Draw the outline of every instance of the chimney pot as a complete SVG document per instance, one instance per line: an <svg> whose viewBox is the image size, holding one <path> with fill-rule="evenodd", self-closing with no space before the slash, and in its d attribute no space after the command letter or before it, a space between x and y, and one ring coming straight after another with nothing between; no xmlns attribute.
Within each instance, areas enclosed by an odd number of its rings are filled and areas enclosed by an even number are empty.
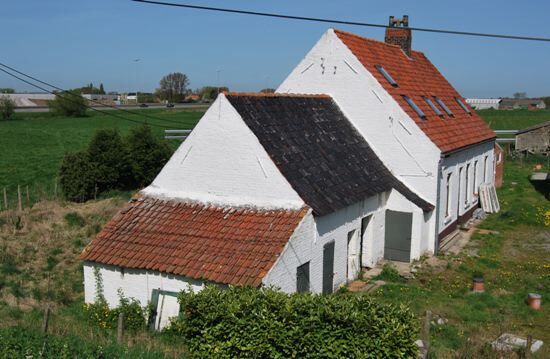
<svg viewBox="0 0 550 359"><path fill-rule="evenodd" d="M408 15L403 15L403 19L396 18L392 16L389 17L389 25L386 29L385 36L385 43L392 44L400 46L405 53L410 57L412 48L412 33L408 26L409 24L409 19Z"/></svg>

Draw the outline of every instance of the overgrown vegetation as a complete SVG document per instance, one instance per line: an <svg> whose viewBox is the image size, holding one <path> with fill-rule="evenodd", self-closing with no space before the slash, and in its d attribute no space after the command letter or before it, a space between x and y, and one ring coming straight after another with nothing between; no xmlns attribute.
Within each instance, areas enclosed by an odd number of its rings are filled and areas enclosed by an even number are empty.
<svg viewBox="0 0 550 359"><path fill-rule="evenodd" d="M11 121L0 121L0 132L2 136L0 144L0 201L3 208L2 190L6 188L9 206L14 209L17 204L17 190L18 184L23 191L24 204L26 207L26 187L29 187L30 204L46 199L54 199L56 182L58 187L57 198L62 197L58 179L59 167L66 152L74 153L85 149L98 129L111 128L116 128L122 137L127 136L132 129L138 126L135 122L125 121L107 115L94 112L89 112L86 117L80 118L65 117L50 113L24 113L16 112ZM154 137L165 142L172 152L182 141L174 140L163 140L164 129L156 125L171 126L178 128L192 128L204 112L175 109L166 110L160 109L148 109L146 110L134 110L137 114L124 114L124 117L134 121L143 122L142 112L156 118L148 120ZM175 122L163 122L164 119Z"/></svg>
<svg viewBox="0 0 550 359"><path fill-rule="evenodd" d="M81 96L80 91L76 90L72 90L68 91L65 91L55 94L55 99L47 103L49 107L51 112L58 115L74 117L82 117L86 116L87 102L85 98Z"/></svg>
<svg viewBox="0 0 550 359"><path fill-rule="evenodd" d="M81 202L91 199L102 193L113 190L130 190L149 184L168 160L171 154L171 150L166 144L155 138L149 126L143 125L132 130L127 138L123 140L117 130L112 129L98 130L89 145L86 151L67 154L61 164L59 175L61 187L66 198L72 201Z"/></svg>
<svg viewBox="0 0 550 359"><path fill-rule="evenodd" d="M8 120L12 119L13 115L15 112L15 104L13 100L6 96L0 96L0 118L3 120Z"/></svg>
<svg viewBox="0 0 550 359"><path fill-rule="evenodd" d="M364 296L336 295L287 294L268 288L261 289L232 287L225 289L209 285L203 291L180 293L179 300L184 313L166 330L185 339L195 357L240 358L250 357L257 358L292 358L320 357L337 358L361 357L370 358L409 358L417 356L417 348L415 344L417 329L415 318L406 307L390 305Z"/></svg>

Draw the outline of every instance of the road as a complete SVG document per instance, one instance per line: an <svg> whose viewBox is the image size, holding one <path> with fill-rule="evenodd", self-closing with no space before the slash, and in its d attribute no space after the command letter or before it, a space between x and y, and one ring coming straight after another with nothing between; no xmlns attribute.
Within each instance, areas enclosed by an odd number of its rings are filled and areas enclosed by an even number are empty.
<svg viewBox="0 0 550 359"><path fill-rule="evenodd" d="M102 110L110 110L123 109L132 110L155 109L162 109L167 107L163 104L148 104L148 107L144 108L139 106L133 105L123 105L111 107L103 106L91 106L94 108ZM207 103L187 103L185 104L174 104L173 108L182 109L206 109L211 105ZM45 106L38 106L36 107L20 107L15 109L15 112L49 112L49 108Z"/></svg>

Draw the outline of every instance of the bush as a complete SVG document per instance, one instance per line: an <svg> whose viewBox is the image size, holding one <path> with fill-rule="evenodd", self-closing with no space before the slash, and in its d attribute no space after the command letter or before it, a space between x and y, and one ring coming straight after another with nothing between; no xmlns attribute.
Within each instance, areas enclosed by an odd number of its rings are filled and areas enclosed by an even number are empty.
<svg viewBox="0 0 550 359"><path fill-rule="evenodd" d="M132 178L131 167L127 150L118 131L114 129L103 129L96 132L88 148L88 154L92 165L94 169L95 181L99 192L115 189L124 189L128 188Z"/></svg>
<svg viewBox="0 0 550 359"><path fill-rule="evenodd" d="M10 327L6 328L0 328L0 358L139 358L164 358L165 356L160 352L151 351L139 346L130 349L126 347L109 343L102 345L95 340L86 340L77 336L67 335L61 336L47 335L37 330L28 329L20 327Z"/></svg>
<svg viewBox="0 0 550 359"><path fill-rule="evenodd" d="M75 90L65 91L60 93L56 93L55 99L49 102L48 105L51 111L57 114L74 117L82 117L86 116L87 103L85 98L81 96L80 92Z"/></svg>
<svg viewBox="0 0 550 359"><path fill-rule="evenodd" d="M402 282L403 280L399 273L393 264L389 263L385 263L387 264L384 264L381 272L376 278L377 279L383 280L391 282Z"/></svg>
<svg viewBox="0 0 550 359"><path fill-rule="evenodd" d="M3 120L7 120L11 119L15 111L15 103L9 98L5 96L1 96L3 97L0 97L0 115Z"/></svg>
<svg viewBox="0 0 550 359"><path fill-rule="evenodd" d="M142 187L151 183L169 159L171 155L171 151L167 144L155 138L149 126L144 125L132 129L126 141L132 165L133 183L136 187Z"/></svg>
<svg viewBox="0 0 550 359"><path fill-rule="evenodd" d="M417 356L416 338L418 329L413 315L407 307L379 303L370 297L358 295L326 295L296 294L288 295L273 289L261 289L232 287L223 290L215 286L208 286L199 293L187 292L180 293L179 300L183 314L172 321L166 332L184 337L194 355L198 357L209 357L214 355L219 358L248 357L335 357L408 358Z"/></svg>
<svg viewBox="0 0 550 359"><path fill-rule="evenodd" d="M80 152L66 154L61 164L59 172L60 186L66 198L71 201L78 202L84 202L94 197L95 189L95 172L89 156L85 150Z"/></svg>
<svg viewBox="0 0 550 359"><path fill-rule="evenodd" d="M146 325L149 311L147 307L141 307L139 302L133 298L129 299L124 297L120 291L119 294L119 307L110 309L104 297L100 296L94 303L84 304L84 311L90 323L104 329L113 329L117 328L118 322L118 317L120 313L124 313L124 328L127 330L134 331L144 329Z"/></svg>
<svg viewBox="0 0 550 359"><path fill-rule="evenodd" d="M83 227L86 223L85 219L78 213L76 212L70 212L65 215L64 218L66 222L69 227L75 227L79 228Z"/></svg>

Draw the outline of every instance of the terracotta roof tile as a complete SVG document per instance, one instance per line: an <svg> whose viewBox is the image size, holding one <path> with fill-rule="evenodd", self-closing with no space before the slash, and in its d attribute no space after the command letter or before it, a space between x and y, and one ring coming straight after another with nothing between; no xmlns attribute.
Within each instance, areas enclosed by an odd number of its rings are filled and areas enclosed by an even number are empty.
<svg viewBox="0 0 550 359"><path fill-rule="evenodd" d="M412 51L410 58L397 46L338 30L334 30L336 34L385 89L400 105L442 152L448 152L495 138L495 134L489 127L463 99L460 95L422 52ZM437 115L424 100L422 96L433 98L435 96L439 97L453 113L452 117L444 113L443 109L436 105L444 114L441 118ZM422 120L403 98L403 94L411 98L426 115L426 119ZM398 87L393 87L375 67L380 64L397 83ZM466 113L454 99L462 99L465 105L470 109L471 113Z"/></svg>
<svg viewBox="0 0 550 359"><path fill-rule="evenodd" d="M208 206L202 206L195 203L178 203L145 197L132 201L108 222L103 229L81 254L83 260L138 269L148 269L226 284L259 286L264 276L278 258L295 229L307 212L307 208L296 210L262 210ZM160 218L171 219L164 221Z"/></svg>

